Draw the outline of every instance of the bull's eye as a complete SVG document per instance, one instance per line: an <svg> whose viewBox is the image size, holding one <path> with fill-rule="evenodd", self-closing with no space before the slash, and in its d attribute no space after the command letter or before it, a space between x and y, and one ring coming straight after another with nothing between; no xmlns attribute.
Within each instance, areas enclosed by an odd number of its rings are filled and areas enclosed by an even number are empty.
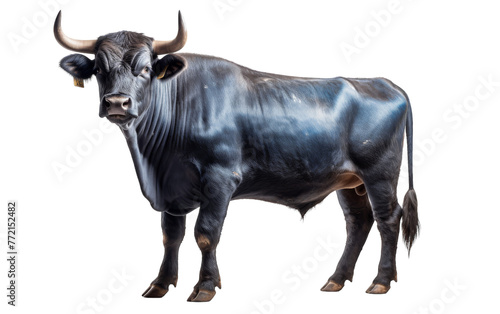
<svg viewBox="0 0 500 314"><path fill-rule="evenodd" d="M143 74L148 74L149 72L149 66L148 68L147 66L143 68L141 72Z"/></svg>
<svg viewBox="0 0 500 314"><path fill-rule="evenodd" d="M95 72L97 74L101 74L102 71L101 70L99 67L96 67Z"/></svg>

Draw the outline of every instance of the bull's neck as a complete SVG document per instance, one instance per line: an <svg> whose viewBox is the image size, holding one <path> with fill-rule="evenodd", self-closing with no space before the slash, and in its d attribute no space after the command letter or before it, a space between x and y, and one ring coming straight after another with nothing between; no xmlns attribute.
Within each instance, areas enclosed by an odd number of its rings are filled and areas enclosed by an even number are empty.
<svg viewBox="0 0 500 314"><path fill-rule="evenodd" d="M158 159L164 158L182 147L182 135L180 139L174 130L175 124L175 118L177 113L176 106L176 97L177 83L175 78L167 81L161 81L155 78L151 84L151 102L148 107L128 130L123 130L133 157L134 161L138 158L143 159L147 159L149 163L153 163L162 162Z"/></svg>

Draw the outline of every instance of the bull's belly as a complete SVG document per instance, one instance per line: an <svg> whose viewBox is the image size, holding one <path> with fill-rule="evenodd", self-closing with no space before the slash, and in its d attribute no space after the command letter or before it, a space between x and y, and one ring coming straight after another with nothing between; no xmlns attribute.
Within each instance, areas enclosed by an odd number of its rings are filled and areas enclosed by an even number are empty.
<svg viewBox="0 0 500 314"><path fill-rule="evenodd" d="M337 190L357 188L363 185L362 181L355 173L341 173L343 174L333 175L328 178L317 178L317 180L306 180L286 178L265 178L261 177L257 179L242 182L234 194L233 199L255 199L284 205L301 210L306 210L316 205L332 192Z"/></svg>

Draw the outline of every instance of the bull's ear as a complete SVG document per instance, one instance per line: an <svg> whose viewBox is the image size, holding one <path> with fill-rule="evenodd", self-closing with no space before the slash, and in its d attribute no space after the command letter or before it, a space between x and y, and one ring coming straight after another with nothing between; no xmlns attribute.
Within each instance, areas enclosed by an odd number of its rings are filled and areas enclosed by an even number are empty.
<svg viewBox="0 0 500 314"><path fill-rule="evenodd" d="M153 64L153 70L158 79L169 79L174 77L186 69L187 65L187 60L181 56L173 54L169 54L158 60Z"/></svg>
<svg viewBox="0 0 500 314"><path fill-rule="evenodd" d="M92 76L94 69L94 60L91 60L85 56L81 54L74 54L64 57L60 62L60 67L63 69L75 78L85 80L83 79L88 79Z"/></svg>

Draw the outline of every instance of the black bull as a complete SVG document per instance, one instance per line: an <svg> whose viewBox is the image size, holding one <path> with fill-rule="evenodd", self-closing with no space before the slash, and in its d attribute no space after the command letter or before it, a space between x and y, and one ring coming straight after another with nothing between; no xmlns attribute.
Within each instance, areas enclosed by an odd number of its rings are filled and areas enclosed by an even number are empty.
<svg viewBox="0 0 500 314"><path fill-rule="evenodd" d="M76 51L95 54L95 61L78 53L61 59L61 67L78 80L96 76L100 92L100 115L117 124L125 135L142 191L154 209L161 212L165 252L158 276L143 295L147 297L162 297L168 290L170 284L176 285L178 270L178 250L185 233L185 215L200 207L195 229L195 237L202 254L200 277L188 301L210 301L221 284L216 259L216 250L229 202L234 199L257 199L285 205L297 209L302 216L335 190L347 223L347 239L344 252L334 273L322 289L326 291L339 291L347 280L352 280L355 264L375 220L381 236L382 246L378 273L367 292L376 294L388 292L391 281L397 279L395 259L401 218L405 243L410 248L418 232L417 202L412 181L412 119L410 103L404 91L386 79L349 79L340 77L327 79L298 78L258 72L219 58L190 54L171 54L184 46L186 33L179 13L179 33L175 40L161 42L133 32L112 33L93 40L80 41L69 38L61 31L59 14L54 27L56 39L65 47ZM408 148L409 188L401 209L396 194L405 130ZM160 59L158 54L168 54Z"/></svg>

